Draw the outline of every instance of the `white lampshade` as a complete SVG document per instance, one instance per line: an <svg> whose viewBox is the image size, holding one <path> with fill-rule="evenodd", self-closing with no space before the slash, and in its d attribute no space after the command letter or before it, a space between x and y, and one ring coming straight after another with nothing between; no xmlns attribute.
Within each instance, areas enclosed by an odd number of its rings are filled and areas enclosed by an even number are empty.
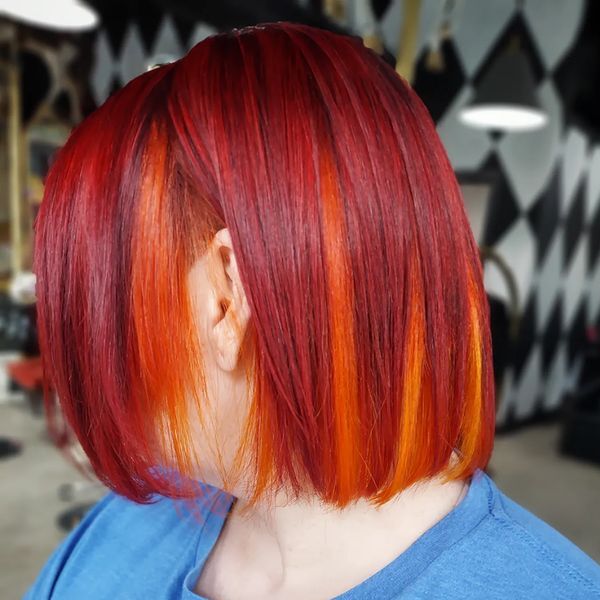
<svg viewBox="0 0 600 600"><path fill-rule="evenodd" d="M473 100L461 110L459 117L462 122L472 127L503 131L525 131L537 129L546 125L548 117L537 96L536 85L527 57L517 45L504 51L491 65L478 85Z"/></svg>
<svg viewBox="0 0 600 600"><path fill-rule="evenodd" d="M10 19L43 28L64 31L82 31L91 29L97 26L99 22L98 12L80 0L0 0L0 14Z"/></svg>
<svg viewBox="0 0 600 600"><path fill-rule="evenodd" d="M526 131L541 128L547 123L548 119L547 115L540 109L517 105L489 104L491 105L471 106L465 107L460 114L460 120L464 123L476 128L497 130L516 131Z"/></svg>

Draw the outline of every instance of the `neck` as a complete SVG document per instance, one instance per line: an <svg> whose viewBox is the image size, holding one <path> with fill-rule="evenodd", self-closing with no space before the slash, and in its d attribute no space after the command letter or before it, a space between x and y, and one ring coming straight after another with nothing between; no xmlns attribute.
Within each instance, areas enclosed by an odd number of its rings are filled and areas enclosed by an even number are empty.
<svg viewBox="0 0 600 600"><path fill-rule="evenodd" d="M288 501L281 497L272 505L259 505L245 511L245 499L238 499L227 520L222 533L205 567L200 581L203 595L209 589L213 598L259 597L263 598L294 597L294 589L302 596L316 584L326 597L332 597L358 584L382 568L405 550L425 532L437 523L459 503L468 486L460 480L443 484L440 478L433 478L407 489L381 507L375 507L363 499L341 510L328 507L314 500ZM234 590L226 591L232 572L236 572L236 580L244 582L240 595ZM323 581L332 588L325 593Z"/></svg>

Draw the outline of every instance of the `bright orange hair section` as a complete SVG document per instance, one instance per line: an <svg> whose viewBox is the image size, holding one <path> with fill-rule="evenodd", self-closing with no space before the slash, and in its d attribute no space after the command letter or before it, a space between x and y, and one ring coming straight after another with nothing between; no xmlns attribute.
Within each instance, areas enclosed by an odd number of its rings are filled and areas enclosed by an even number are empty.
<svg viewBox="0 0 600 600"><path fill-rule="evenodd" d="M244 478L251 486L255 500L282 486L296 495L309 494L340 507L362 497L381 504L419 480L440 474L449 479L467 477L488 463L494 439L494 403L488 310L478 252L469 227L457 182L428 112L410 87L361 40L295 24L277 22L210 36L178 61L143 74L119 91L76 129L51 168L36 225L35 264L40 342L48 384L47 405L53 420L55 393L68 424L81 443L100 479L119 493L143 503L154 493L187 494L180 482L194 475L193 443L188 406L193 402L202 420L206 391L186 275L221 227L228 227L252 317L246 343L252 359L248 420L239 453ZM170 477L163 456L181 477Z"/></svg>

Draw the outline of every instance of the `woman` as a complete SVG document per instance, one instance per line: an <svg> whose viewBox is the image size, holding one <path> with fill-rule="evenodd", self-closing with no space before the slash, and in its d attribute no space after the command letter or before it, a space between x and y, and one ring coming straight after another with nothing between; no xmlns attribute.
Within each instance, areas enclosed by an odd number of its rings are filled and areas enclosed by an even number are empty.
<svg viewBox="0 0 600 600"><path fill-rule="evenodd" d="M75 131L53 166L36 226L36 265L40 336L45 364L67 420L100 479L112 489L52 556L27 598L94 599L117 598L299 599L600 597L598 566L561 536L506 498L483 472L493 447L494 413L489 328L480 264L454 175L427 112L410 88L361 41L298 25L277 23L211 36L181 60L143 74L113 96Z"/></svg>

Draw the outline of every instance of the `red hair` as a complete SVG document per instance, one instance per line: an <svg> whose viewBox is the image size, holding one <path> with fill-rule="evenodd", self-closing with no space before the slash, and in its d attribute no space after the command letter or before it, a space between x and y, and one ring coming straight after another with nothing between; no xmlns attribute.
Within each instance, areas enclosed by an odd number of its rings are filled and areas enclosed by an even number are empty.
<svg viewBox="0 0 600 600"><path fill-rule="evenodd" d="M494 415L489 324L480 263L453 171L426 109L408 85L360 40L296 24L276 23L215 35L198 44L183 59L140 75L112 97L76 129L52 166L36 225L35 263L40 343L47 376L65 415L100 478L114 490L136 501L146 501L153 492L176 495L175 486L157 470L157 444L170 449L182 474L191 475L191 434L187 425L186 398L194 397L202 412L202 362L186 281L190 269L212 235L222 227L228 227L251 312L252 383L248 424L242 443L246 476L252 481L256 497L281 485L296 493L308 492L341 507L360 497L382 503L420 479L442 474L448 479L465 478L488 463L493 443Z"/></svg>

